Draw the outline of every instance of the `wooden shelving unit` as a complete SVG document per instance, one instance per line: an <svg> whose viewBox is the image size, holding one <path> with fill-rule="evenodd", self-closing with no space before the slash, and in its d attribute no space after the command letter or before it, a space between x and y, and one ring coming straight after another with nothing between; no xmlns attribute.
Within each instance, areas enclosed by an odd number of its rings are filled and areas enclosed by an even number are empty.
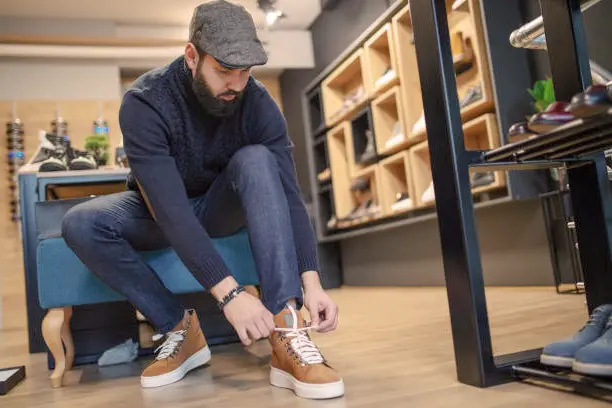
<svg viewBox="0 0 612 408"><path fill-rule="evenodd" d="M431 216L435 209L435 200L424 200L423 194L431 187L431 167L423 112L422 89L428 89L421 83L413 37L411 16L408 1L398 1L304 90L305 118L311 149L312 182L318 192L315 203L321 218L329 216L338 220L351 214L359 203L350 186L358 177L367 177L374 181L378 204L381 208L380 216L359 223L351 222L339 227L319 229L319 238L325 240L338 231L396 221L402 217L414 218ZM471 149L488 149L499 146L504 138L499 135L500 124L493 90L490 58L482 22L482 0L466 0L452 10L453 0L447 0L449 31L461 117L467 147ZM503 193L492 198L487 193L506 188L510 180L504 171L475 175L475 169L470 176L476 186L471 190L478 201L503 198ZM331 173L330 180L325 182L326 168L322 167L326 162ZM400 205L393 205L406 195L411 199ZM328 219L320 219L319 225L325 224ZM319 157L328 157L327 162Z"/></svg>

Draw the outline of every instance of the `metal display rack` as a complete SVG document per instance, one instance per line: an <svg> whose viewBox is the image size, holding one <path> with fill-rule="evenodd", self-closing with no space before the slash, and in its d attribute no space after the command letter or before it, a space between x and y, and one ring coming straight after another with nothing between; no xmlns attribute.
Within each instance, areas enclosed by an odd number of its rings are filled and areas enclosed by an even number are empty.
<svg viewBox="0 0 612 408"><path fill-rule="evenodd" d="M502 356L493 356L480 253L475 224L474 206L470 186L469 168L477 166L489 170L501 169L511 171L561 167L566 168L584 278L584 283L589 313L600 304L612 302L612 241L607 221L612 220L612 202L603 151L612 146L612 113L591 121L578 120L548 134L488 151L467 151L465 147L450 46L446 4L444 0L411 1L411 10L419 74L422 80L423 101L437 205L438 218L458 380L463 383L483 387L519 379L531 379L568 386L574 391L595 396L610 392L611 385L603 381L546 369L538 363L541 348ZM570 101L574 95L586 89L592 83L581 17L581 3L577 0L540 0L548 53L557 100Z"/></svg>

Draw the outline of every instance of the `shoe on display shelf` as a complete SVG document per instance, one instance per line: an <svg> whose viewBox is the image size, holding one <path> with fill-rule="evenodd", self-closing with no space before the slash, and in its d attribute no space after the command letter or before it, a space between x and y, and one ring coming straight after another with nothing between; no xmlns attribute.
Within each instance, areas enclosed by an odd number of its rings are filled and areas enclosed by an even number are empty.
<svg viewBox="0 0 612 408"><path fill-rule="evenodd" d="M595 309L584 326L572 336L550 344L545 346L540 357L540 362L545 365L562 368L573 368L575 358L577 353L586 346L596 341L606 330L610 328L609 320L612 315L612 305L602 305ZM594 349L588 350L583 354L582 366L578 363L578 368L588 369L586 365L589 363L594 351L596 352L600 346L598 346Z"/></svg>
<svg viewBox="0 0 612 408"><path fill-rule="evenodd" d="M397 120L392 131L392 136L385 144L385 149L389 149L399 144L405 140L405 136L403 131L402 130L401 123Z"/></svg>
<svg viewBox="0 0 612 408"><path fill-rule="evenodd" d="M472 177L471 178L471 186L472 188L483 187L491 184L495 181L495 177L493 172L480 172L478 173L473 173Z"/></svg>
<svg viewBox="0 0 612 408"><path fill-rule="evenodd" d="M376 154L374 143L373 134L369 129L365 131L365 135L367 139L367 143L365 148L358 162L362 164L367 164L375 160L377 155Z"/></svg>
<svg viewBox="0 0 612 408"><path fill-rule="evenodd" d="M572 367L573 371L577 373L596 376L612 376L612 316L608 318L601 335L594 341L578 350L574 356Z"/></svg>
<svg viewBox="0 0 612 408"><path fill-rule="evenodd" d="M476 84L478 85L473 86L468 89L460 102L460 110L479 100L482 99L482 88L481 84Z"/></svg>
<svg viewBox="0 0 612 408"><path fill-rule="evenodd" d="M427 203L436 201L435 200L435 193L433 181L431 181L428 187L424 192L422 195L421 200Z"/></svg>
<svg viewBox="0 0 612 408"><path fill-rule="evenodd" d="M612 108L612 93L609 88L604 85L591 85L583 92L575 95L566 109L566 111L580 118L587 118L606 113Z"/></svg>
<svg viewBox="0 0 612 408"><path fill-rule="evenodd" d="M396 212L409 209L413 207L412 199L409 197L408 193L404 192L401 192L396 195L396 200L391 206L391 211Z"/></svg>
<svg viewBox="0 0 612 408"><path fill-rule="evenodd" d="M412 134L415 135L422 133L426 131L426 125L425 116L423 112L420 117L417 121L413 126L412 130Z"/></svg>
<svg viewBox="0 0 612 408"><path fill-rule="evenodd" d="M474 53L470 45L465 40L461 31L458 31L451 34L450 38L452 55L455 74L458 76L472 68L473 65Z"/></svg>
<svg viewBox="0 0 612 408"><path fill-rule="evenodd" d="M396 76L395 72L394 71L391 67L387 67L383 74L375 81L375 88L380 88L386 84L392 81Z"/></svg>
<svg viewBox="0 0 612 408"><path fill-rule="evenodd" d="M74 154L74 158L69 162L69 170L93 170L98 168L97 162L91 153L86 151L81 151L73 149Z"/></svg>
<svg viewBox="0 0 612 408"><path fill-rule="evenodd" d="M512 143L522 140L535 137L539 134L530 129L526 120L521 122L517 122L510 126L508 134L508 141Z"/></svg>
<svg viewBox="0 0 612 408"><path fill-rule="evenodd" d="M538 133L544 133L549 132L560 126L577 119L572 113L565 111L569 104L565 102L552 102L545 111L536 114L532 116L528 123L528 126L531 131Z"/></svg>
<svg viewBox="0 0 612 408"><path fill-rule="evenodd" d="M469 12L469 5L467 0L455 0L452 5L451 7L453 11L458 12L458 11Z"/></svg>
<svg viewBox="0 0 612 408"><path fill-rule="evenodd" d="M67 157L66 150L61 149L57 149L57 150L50 152L47 158L40 165L38 171L42 172L59 171L64 171L68 170L68 161Z"/></svg>

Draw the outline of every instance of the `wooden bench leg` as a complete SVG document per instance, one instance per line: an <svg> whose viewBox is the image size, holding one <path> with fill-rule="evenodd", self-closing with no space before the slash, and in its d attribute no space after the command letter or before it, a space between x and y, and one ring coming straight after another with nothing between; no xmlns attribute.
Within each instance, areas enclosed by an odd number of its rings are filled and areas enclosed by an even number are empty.
<svg viewBox="0 0 612 408"><path fill-rule="evenodd" d="M66 371L73 369L75 350L74 343L70 327L70 323L72 315L72 307L64 307L64 321L62 327L61 336L63 344L65 348L66 358Z"/></svg>
<svg viewBox="0 0 612 408"><path fill-rule="evenodd" d="M55 361L55 368L50 377L52 387L57 388L62 387L64 374L66 370L71 368L74 361L74 345L69 326L72 310L71 306L64 308L54 308L49 310L42 322L42 331L43 337ZM64 349L64 344L66 347L66 352Z"/></svg>

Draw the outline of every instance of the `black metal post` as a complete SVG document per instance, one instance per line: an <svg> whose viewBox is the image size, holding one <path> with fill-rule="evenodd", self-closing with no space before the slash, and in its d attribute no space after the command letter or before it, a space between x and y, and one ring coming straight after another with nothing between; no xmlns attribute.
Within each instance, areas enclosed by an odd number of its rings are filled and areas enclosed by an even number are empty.
<svg viewBox="0 0 612 408"><path fill-rule="evenodd" d="M497 373L493 357L483 280L480 253L475 225L475 218L469 178L469 163L474 154L465 150L463 133L451 53L445 0L420 0L411 2L411 11L415 43L429 145L443 258L453 337L456 366L459 382L482 387L491 385Z"/></svg>
<svg viewBox="0 0 612 408"><path fill-rule="evenodd" d="M612 240L608 223L612 221L612 201L603 153L597 153L592 156L592 161L582 165L569 168L568 177L575 219L588 306L590 312L600 304L612 302L612 250L610 245ZM583 91L591 82L588 53L584 34L579 0L540 0L552 76L554 84L556 100L570 102L573 95Z"/></svg>

